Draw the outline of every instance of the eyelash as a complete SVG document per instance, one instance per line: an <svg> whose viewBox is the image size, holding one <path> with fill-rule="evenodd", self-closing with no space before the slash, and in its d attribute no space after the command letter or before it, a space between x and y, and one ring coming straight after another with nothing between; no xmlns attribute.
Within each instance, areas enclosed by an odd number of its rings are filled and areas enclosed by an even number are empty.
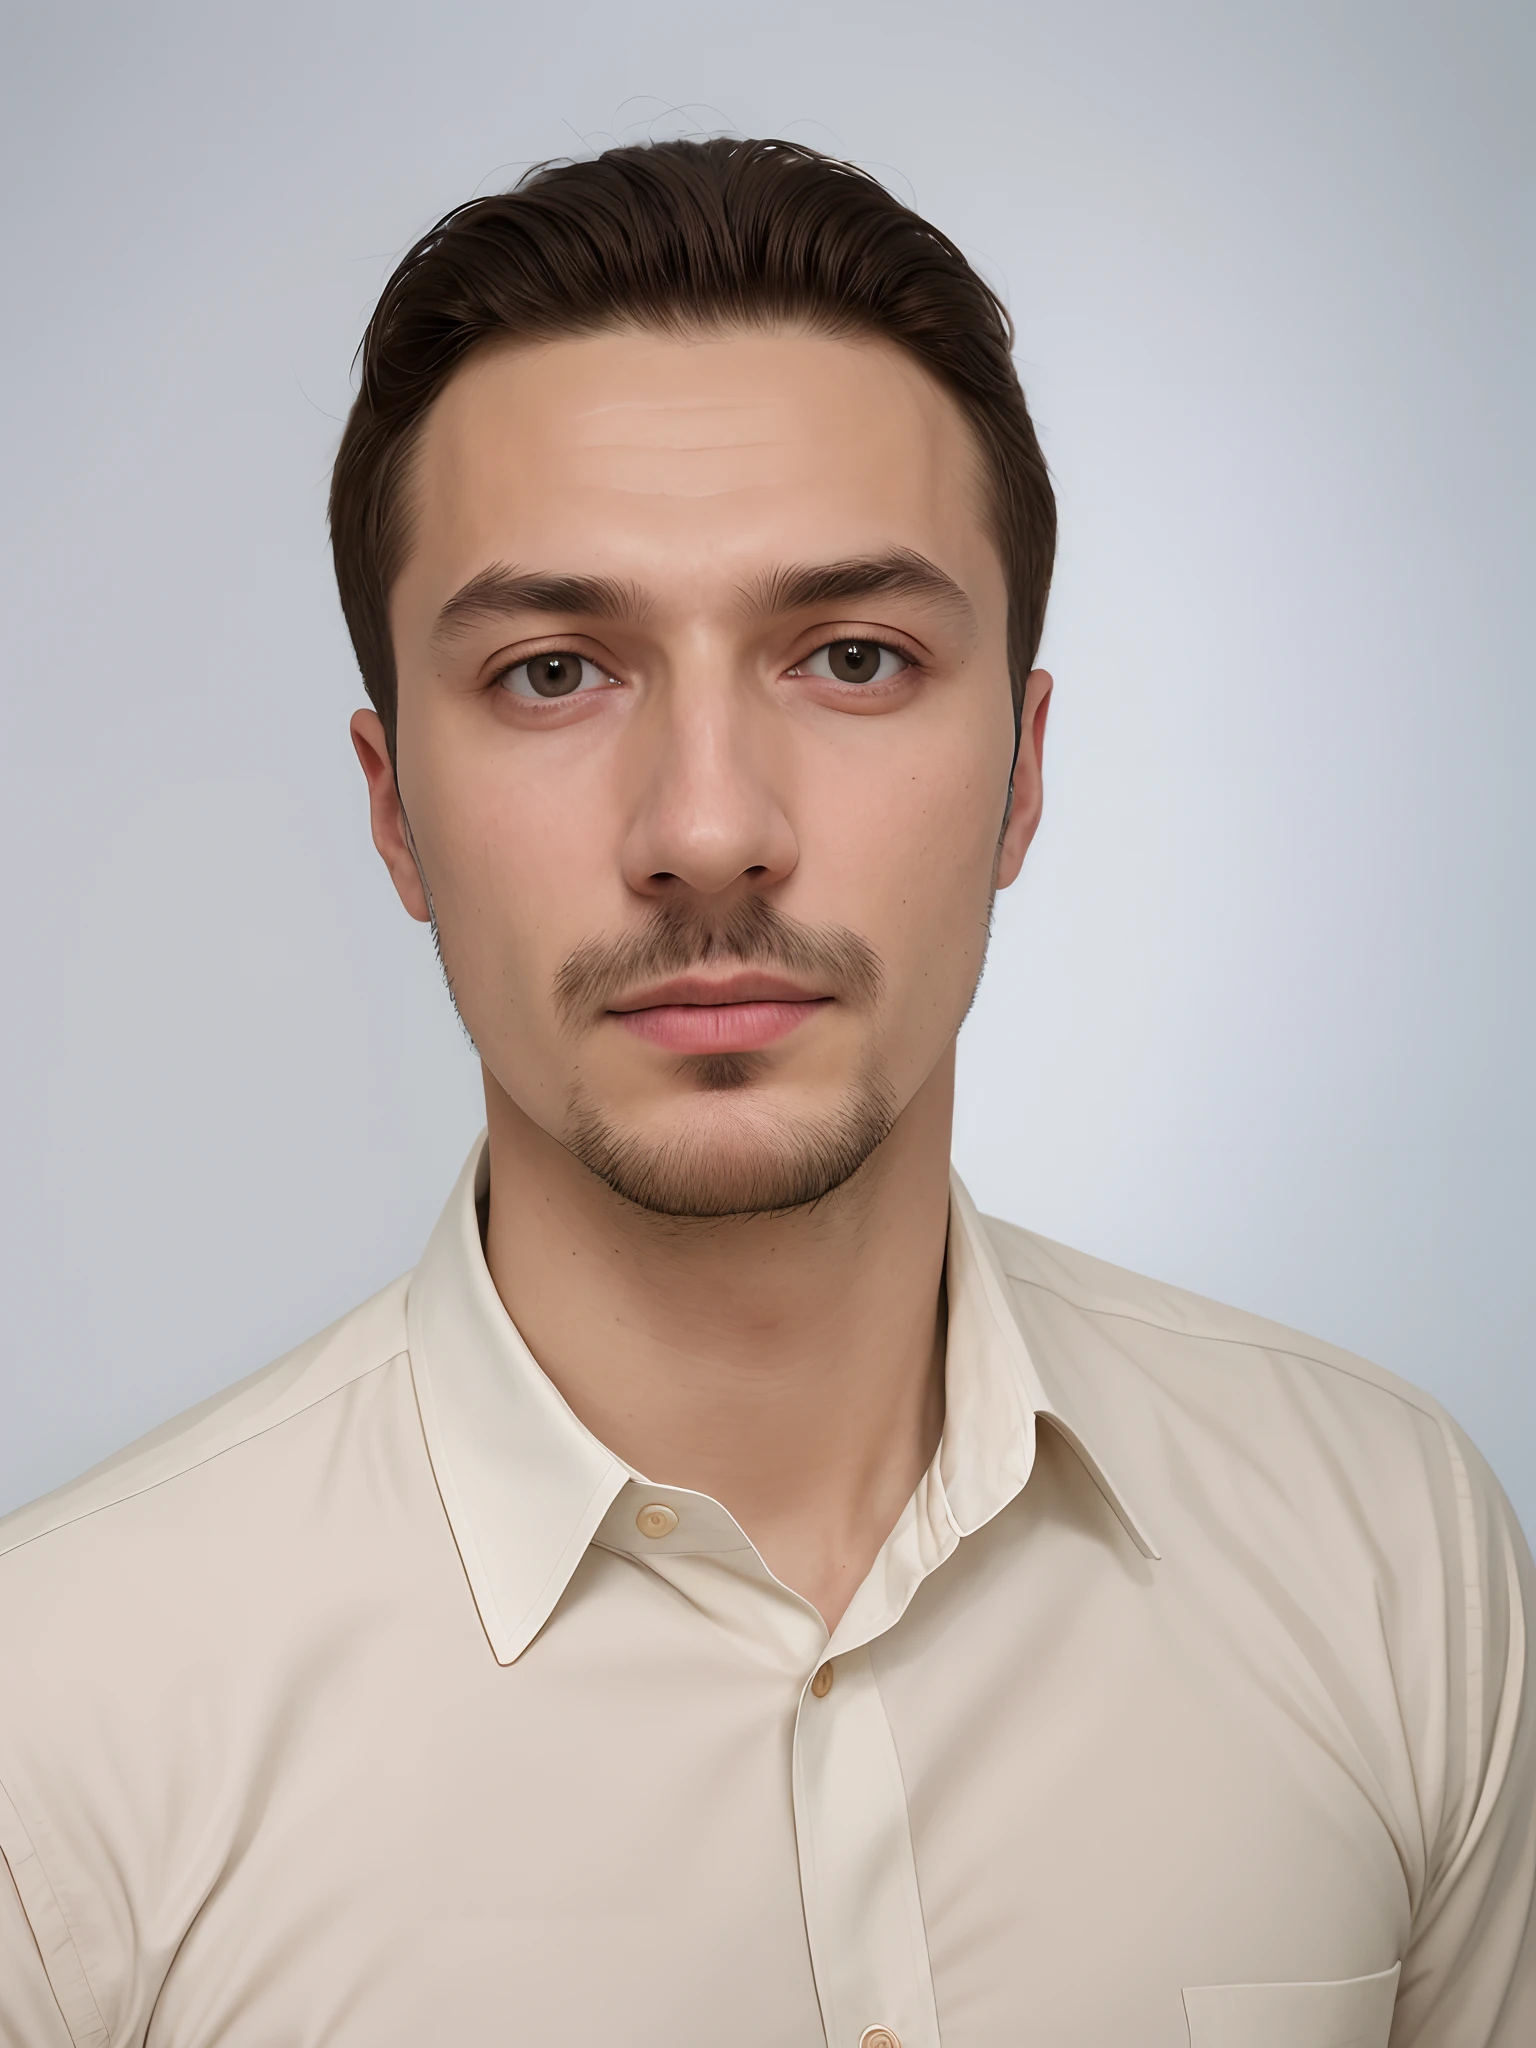
<svg viewBox="0 0 1536 2048"><path fill-rule="evenodd" d="M787 672L791 674L805 674L809 663L818 656L840 646L855 644L874 647L897 658L913 676L924 674L924 664L912 649L896 639L858 632L838 633L827 641L819 643L796 661ZM860 694L867 695L905 680L904 676L889 677L874 683L846 682L839 678L816 675L814 679Z"/></svg>
<svg viewBox="0 0 1536 2048"><path fill-rule="evenodd" d="M608 664L591 655L585 654L571 644L553 643L548 646L521 653L513 660L501 664L489 678L487 687L493 690L504 687L515 673L543 659L558 656L576 660L600 671L607 682L615 680ZM536 704L542 701L551 704L567 702L578 695L591 695L597 692L575 690L541 699L539 695L525 696L508 688L507 695L517 695L519 702Z"/></svg>
<svg viewBox="0 0 1536 2048"><path fill-rule="evenodd" d="M784 674L804 676L807 664L817 656L840 644L860 642L874 646L897 657L915 677L926 673L924 662L912 647L892 636L880 637L866 632L837 633L809 649L788 666ZM488 679L487 688L499 688L514 671L543 657L559 654L590 662L612 678L613 673L608 664L596 656L585 654L571 643L553 642L547 645L519 653L515 659L500 664ZM869 694L905 679L901 677L888 678L882 683L844 683L836 678L814 676L814 680L858 694ZM569 696L542 700L552 705L570 701ZM519 702L536 703L541 700L519 697Z"/></svg>

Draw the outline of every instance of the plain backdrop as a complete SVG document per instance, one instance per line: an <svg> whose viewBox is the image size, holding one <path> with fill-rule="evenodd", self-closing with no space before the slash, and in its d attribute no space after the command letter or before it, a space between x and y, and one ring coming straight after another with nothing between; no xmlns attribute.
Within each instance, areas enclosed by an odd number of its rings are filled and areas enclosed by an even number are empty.
<svg viewBox="0 0 1536 2048"><path fill-rule="evenodd" d="M395 260L442 211L542 158L681 132L778 133L861 161L954 235L1015 311L1021 369L1060 492L1064 540L1045 653L1056 674L1045 823L1022 884L1001 901L988 977L963 1038L957 1157L982 1205L1109 1258L1324 1334L1433 1389L1480 1439L1530 1527L1536 1524L1536 1418L1528 1308L1536 1270L1531 609L1532 11L1471 0L835 0L358 4L11 5L0 68L4 455L0 539L5 936L0 1507L41 1491L312 1332L413 1262L480 1120L477 1069L441 990L426 933L405 919L372 850L345 718L362 696L332 592L323 498L363 321Z"/></svg>

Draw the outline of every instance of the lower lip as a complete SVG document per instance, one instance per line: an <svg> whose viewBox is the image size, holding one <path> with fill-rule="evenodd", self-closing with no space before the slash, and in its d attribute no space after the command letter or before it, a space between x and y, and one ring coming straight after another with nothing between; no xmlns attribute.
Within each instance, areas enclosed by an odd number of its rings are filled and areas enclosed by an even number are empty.
<svg viewBox="0 0 1536 2048"><path fill-rule="evenodd" d="M628 1012L614 1012L615 1020L633 1034L667 1050L687 1054L738 1052L760 1049L785 1038L825 1005L825 999L802 1001L761 1001L709 1006L661 1005Z"/></svg>

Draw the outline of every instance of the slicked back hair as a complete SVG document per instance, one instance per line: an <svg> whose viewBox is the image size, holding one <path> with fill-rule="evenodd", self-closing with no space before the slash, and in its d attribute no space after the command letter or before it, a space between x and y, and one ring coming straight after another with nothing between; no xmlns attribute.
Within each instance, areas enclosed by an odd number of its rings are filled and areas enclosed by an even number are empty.
<svg viewBox="0 0 1536 2048"><path fill-rule="evenodd" d="M429 407L470 352L489 340L540 342L631 328L687 336L744 326L796 325L835 336L883 338L920 363L955 400L979 447L991 522L1009 588L1008 655L1016 718L1043 628L1057 526L1052 488L1012 359L1013 327L1008 311L950 240L856 167L786 141L718 139L617 147L589 160L545 164L526 174L512 191L460 205L415 244L389 279L360 344L361 385L345 427L331 483L330 528L340 599L367 691L394 746L398 681L387 604L411 545L411 461Z"/></svg>

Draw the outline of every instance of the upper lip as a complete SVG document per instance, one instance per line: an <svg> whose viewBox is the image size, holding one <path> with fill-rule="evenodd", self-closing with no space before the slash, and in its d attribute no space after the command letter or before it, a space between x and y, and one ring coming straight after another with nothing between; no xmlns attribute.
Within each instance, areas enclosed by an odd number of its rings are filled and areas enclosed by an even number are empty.
<svg viewBox="0 0 1536 2048"><path fill-rule="evenodd" d="M741 971L725 977L711 978L698 974L679 976L630 994L609 1006L611 1012L624 1013L660 1006L711 1006L755 1002L806 1002L826 999L818 992L781 977L754 971Z"/></svg>

